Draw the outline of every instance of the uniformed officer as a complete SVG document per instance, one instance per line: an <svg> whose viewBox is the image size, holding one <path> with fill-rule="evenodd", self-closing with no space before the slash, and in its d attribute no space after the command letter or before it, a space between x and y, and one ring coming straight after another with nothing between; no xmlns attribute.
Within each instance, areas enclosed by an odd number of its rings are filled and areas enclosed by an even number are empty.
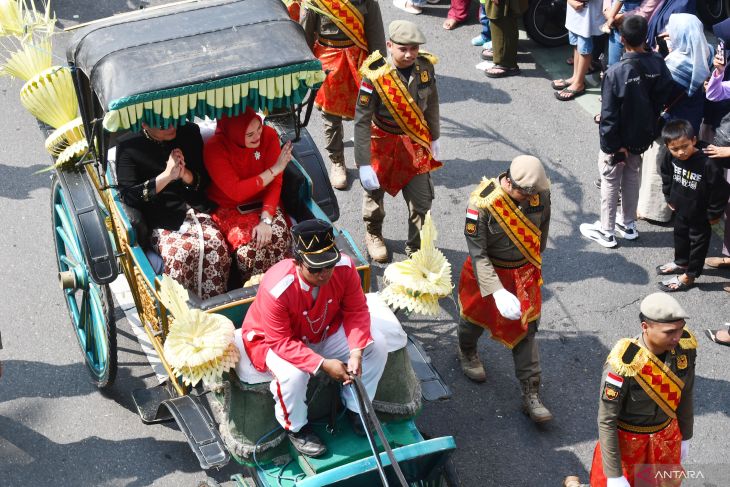
<svg viewBox="0 0 730 487"><path fill-rule="evenodd" d="M382 225L385 215L383 198L385 191L394 196L401 190L409 210L408 235L405 252L409 255L420 248L420 229L434 199L434 189L429 172L441 166L438 160L438 139L440 134L438 94L433 65L436 61L436 57L418 50L427 41L419 28L411 22L398 20L389 25L387 47L390 57L386 60L378 53L373 53L365 62L361 70L363 76L356 108L355 123L355 160L359 170L360 181L365 191L363 199L363 218L366 224L366 245L371 258L378 262L387 262L388 254L382 234Z"/></svg>
<svg viewBox="0 0 730 487"><path fill-rule="evenodd" d="M619 340L610 353L604 367L600 393L598 418L599 440L594 453L590 481L592 487L632 487L640 464L642 478L652 479L661 474L662 486L678 486L681 482L681 476L672 475L671 470L682 472L680 463L686 459L693 430L693 393L697 342L685 325L687 314L673 296L658 292L647 296L640 305L641 334L631 339L626 338Z"/></svg>
<svg viewBox="0 0 730 487"><path fill-rule="evenodd" d="M552 415L542 403L539 394L541 375L538 348L535 338L541 310L541 253L546 248L550 216L550 183L541 162L536 157L521 155L513 160L508 171L493 179L483 179L481 183L471 194L466 212L465 234L469 255L462 269L459 285L460 322L458 326L458 355L464 375L477 382L485 382L486 373L477 353L477 343L485 328L489 329L492 337L512 350L516 375L522 386L523 409L535 423L552 420Z"/></svg>
<svg viewBox="0 0 730 487"><path fill-rule="evenodd" d="M340 190L347 189L347 175L344 155L343 132L343 119L352 120L355 114L355 106L361 79L359 69L369 54L376 51L386 55L384 30L380 8L376 0L304 0L300 23L304 29L307 42L327 74L326 79L318 91L315 103L322 113L327 151L331 162L330 181L333 187Z"/></svg>

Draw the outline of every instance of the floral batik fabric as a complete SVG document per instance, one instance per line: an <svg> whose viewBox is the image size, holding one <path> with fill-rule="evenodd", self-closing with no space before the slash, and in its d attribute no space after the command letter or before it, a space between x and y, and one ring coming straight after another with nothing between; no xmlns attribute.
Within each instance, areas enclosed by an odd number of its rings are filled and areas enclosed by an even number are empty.
<svg viewBox="0 0 730 487"><path fill-rule="evenodd" d="M231 248L235 249L236 262L240 271L244 283L253 276L263 273L275 264L291 255L291 239L289 227L287 220L281 209L277 208L276 212L272 220L272 238L270 243L261 249L256 249L252 237L252 231L260 221L260 212L255 212L240 214L236 208L225 208L219 207L213 215L213 219L221 230Z"/></svg>
<svg viewBox="0 0 730 487"><path fill-rule="evenodd" d="M210 215L188 208L184 222L177 231L154 229L151 236L151 242L164 261L165 273L202 298L206 299L224 293L227 289L227 284L231 263L231 259L222 233L216 226Z"/></svg>

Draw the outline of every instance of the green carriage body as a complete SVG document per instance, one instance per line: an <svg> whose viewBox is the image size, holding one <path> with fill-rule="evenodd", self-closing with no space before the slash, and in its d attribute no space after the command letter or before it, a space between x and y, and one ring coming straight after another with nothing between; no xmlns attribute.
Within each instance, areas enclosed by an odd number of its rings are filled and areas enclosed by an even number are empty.
<svg viewBox="0 0 730 487"><path fill-rule="evenodd" d="M93 380L101 387L112 386L116 369L116 342L110 284L120 272L126 278L141 323L170 378L162 394L151 394L176 418L203 467L220 466L228 460L228 451L242 466L242 473L233 477L241 485L294 485L313 486L336 485L373 485L379 482L375 461L365 439L357 438L339 417L337 435L324 434L331 452L318 461L300 456L284 440L256 457L236 447L246 445L256 451L269 425L275 426L272 398L262 386L242 384L233 372L208 399L224 438L213 430L211 443L226 443L218 463L207 464L185 418L183 405L173 402L183 397L204 422L209 413L172 372L164 356L164 343L172 318L159 300L158 291L161 276L156 273L136 236L140 216L123 203L116 188L114 168L108 157L119 131L139 130L142 122L161 127L237 114L247 106L268 112L267 120L283 138L294 141L294 158L285 171L282 198L284 209L297 220L320 218L334 222L340 214L321 156L305 128L315 93L325 74L309 49L300 26L289 19L282 0L193 0L95 22L76 33L67 52L90 152L74 167L57 170L52 191L52 213L60 276L72 321ZM454 485L449 455L455 447L452 437L424 440L413 420L420 406L420 387L405 349L392 352L374 404L379 405L388 441L410 484L416 486ZM239 328L258 288L250 285L204 301L191 294L189 304L207 312L225 315ZM370 288L370 267L346 229L335 229L338 247L356 261L365 292ZM319 394L320 406L312 405L311 411L326 410L338 394L331 384L315 388L330 392Z"/></svg>

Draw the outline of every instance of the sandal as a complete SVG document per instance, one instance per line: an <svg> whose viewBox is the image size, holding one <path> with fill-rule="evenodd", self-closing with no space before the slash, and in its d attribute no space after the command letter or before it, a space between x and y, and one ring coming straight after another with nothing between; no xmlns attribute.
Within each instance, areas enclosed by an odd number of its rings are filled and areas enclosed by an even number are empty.
<svg viewBox="0 0 730 487"><path fill-rule="evenodd" d="M553 90L560 91L568 87L571 83L567 82L565 79L557 79L559 80L554 80L551 82L551 86Z"/></svg>
<svg viewBox="0 0 730 487"><path fill-rule="evenodd" d="M568 88L564 88L563 90L555 92L554 94L556 98L561 101L568 101L572 100L581 95L585 93L585 88L581 90L573 90Z"/></svg>
<svg viewBox="0 0 730 487"><path fill-rule="evenodd" d="M716 335L719 330L714 330L706 329L705 333L711 341L719 345L730 347L730 342L728 342L718 339Z"/></svg>
<svg viewBox="0 0 730 487"><path fill-rule="evenodd" d="M730 267L730 257L710 257L705 259L705 263L708 267L717 268L726 268Z"/></svg>
<svg viewBox="0 0 730 487"><path fill-rule="evenodd" d="M562 486L565 487L586 487L586 484L581 483L579 477L575 476L567 476L564 480Z"/></svg>
<svg viewBox="0 0 730 487"><path fill-rule="evenodd" d="M601 118L601 114L599 113L600 114L596 114L593 118L594 123L599 124L600 124Z"/></svg>
<svg viewBox="0 0 730 487"><path fill-rule="evenodd" d="M456 28L459 22L455 19L449 18L447 18L442 25L442 27L446 30L452 30Z"/></svg>
<svg viewBox="0 0 730 487"><path fill-rule="evenodd" d="M694 282L690 283L686 283L680 280L680 276L674 276L672 279L666 280L659 283L658 284L659 289L665 292L683 292L688 290L695 286Z"/></svg>
<svg viewBox="0 0 730 487"><path fill-rule="evenodd" d="M493 54L494 56L493 50L490 48L484 48L481 53L481 58L485 60L489 60L493 59Z"/></svg>
<svg viewBox="0 0 730 487"><path fill-rule="evenodd" d="M495 65L490 68L484 71L485 75L490 78L501 78L520 75L521 73L519 67L511 68L507 68L499 65Z"/></svg>
<svg viewBox="0 0 730 487"><path fill-rule="evenodd" d="M680 266L674 263L675 262L671 262L656 267L656 275L667 275L682 274L686 271L687 267Z"/></svg>

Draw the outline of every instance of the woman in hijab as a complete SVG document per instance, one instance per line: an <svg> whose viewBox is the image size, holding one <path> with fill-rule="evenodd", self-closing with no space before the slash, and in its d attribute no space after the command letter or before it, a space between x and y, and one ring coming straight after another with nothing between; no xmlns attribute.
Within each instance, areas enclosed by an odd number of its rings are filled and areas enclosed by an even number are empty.
<svg viewBox="0 0 730 487"><path fill-rule="evenodd" d="M282 185L282 173L291 159L292 144L288 141L282 148L276 131L265 125L249 106L244 113L234 117L226 117L218 120L216 132L206 143L204 153L205 164L212 181L208 191L209 198L219 205L212 217L225 236L227 242L236 254L236 260L244 283L253 276L263 273L271 266L289 255L291 242L287 221L280 207L280 196Z"/></svg>
<svg viewBox="0 0 730 487"><path fill-rule="evenodd" d="M670 16L667 24L666 31L671 48L665 60L667 66L675 83L675 88L669 98L668 113L671 119L678 118L688 120L698 135L704 111L704 84L710 75L710 68L712 64L713 52L706 40L703 23L694 15L683 13L675 13Z"/></svg>
<svg viewBox="0 0 730 487"><path fill-rule="evenodd" d="M198 125L190 123L178 127L154 128L143 123L143 132L126 135L118 144L116 170L119 190L124 203L141 211L146 226L152 231L148 241L136 227L143 247L149 247L160 255L164 264L164 272L179 282L187 289L206 299L225 292L231 263L230 256L223 236L209 214L215 206L206 196L206 190L210 181L203 165L203 143Z"/></svg>

